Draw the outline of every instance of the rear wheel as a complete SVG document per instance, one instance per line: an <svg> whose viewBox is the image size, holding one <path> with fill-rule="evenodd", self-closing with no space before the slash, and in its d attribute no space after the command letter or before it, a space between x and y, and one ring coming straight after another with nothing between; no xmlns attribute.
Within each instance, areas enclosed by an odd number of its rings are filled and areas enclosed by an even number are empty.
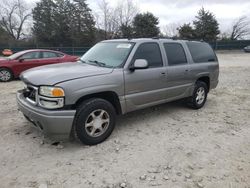
<svg viewBox="0 0 250 188"><path fill-rule="evenodd" d="M10 70L6 68L0 68L0 81L3 82L7 82L12 80L13 79L13 75L11 71L12 70Z"/></svg>
<svg viewBox="0 0 250 188"><path fill-rule="evenodd" d="M115 121L116 115L115 110L112 104L109 102L103 99L94 98L86 101L82 103L82 104L77 110L77 111L74 122L74 128L76 135L80 141L84 144L90 145L94 145L102 142L107 138L109 137L113 130L115 126Z"/></svg>
<svg viewBox="0 0 250 188"><path fill-rule="evenodd" d="M188 98L188 102L187 103L191 108L195 109L199 109L203 107L206 101L207 97L208 89L207 84L201 81L197 81L195 85L195 87L192 97Z"/></svg>

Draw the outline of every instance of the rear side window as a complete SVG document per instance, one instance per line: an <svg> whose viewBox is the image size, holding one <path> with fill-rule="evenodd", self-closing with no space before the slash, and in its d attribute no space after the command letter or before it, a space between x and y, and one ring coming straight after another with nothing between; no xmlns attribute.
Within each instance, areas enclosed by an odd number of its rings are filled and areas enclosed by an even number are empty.
<svg viewBox="0 0 250 188"><path fill-rule="evenodd" d="M138 48L134 56L133 61L135 61L137 59L146 59L148 61L149 67L162 67L163 65L162 57L161 54L159 46L157 43L142 43Z"/></svg>
<svg viewBox="0 0 250 188"><path fill-rule="evenodd" d="M186 64L187 62L186 56L183 48L181 44L175 43L164 43L164 47L167 55L168 63L170 66L175 65Z"/></svg>
<svg viewBox="0 0 250 188"><path fill-rule="evenodd" d="M217 58L214 52L210 46L209 44L202 42L187 42L187 45L189 49L192 56L193 60L195 63L210 62L217 61Z"/></svg>
<svg viewBox="0 0 250 188"><path fill-rule="evenodd" d="M58 53L50 52L42 52L43 54L43 58L53 58L58 57L57 54Z"/></svg>
<svg viewBox="0 0 250 188"><path fill-rule="evenodd" d="M56 52L57 57L63 57L64 55L65 54L57 53Z"/></svg>

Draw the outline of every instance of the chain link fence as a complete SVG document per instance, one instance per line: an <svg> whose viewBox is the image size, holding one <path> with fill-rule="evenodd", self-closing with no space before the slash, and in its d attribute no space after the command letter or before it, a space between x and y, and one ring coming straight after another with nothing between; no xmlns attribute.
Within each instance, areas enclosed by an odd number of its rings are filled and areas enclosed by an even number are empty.
<svg viewBox="0 0 250 188"><path fill-rule="evenodd" d="M250 40L238 40L236 41L221 41L209 42L209 43L212 47L213 49L218 50L241 50L245 47L250 45Z"/></svg>
<svg viewBox="0 0 250 188"><path fill-rule="evenodd" d="M10 49L15 53L19 51L31 49L46 49L59 51L72 55L81 56L85 53L91 48L89 47L39 47L41 48L37 47L12 47L12 48L0 46L0 53L5 49ZM250 45L250 40L239 40L237 41L221 41L209 42L213 49L218 50L241 50L245 47Z"/></svg>
<svg viewBox="0 0 250 188"><path fill-rule="evenodd" d="M91 48L89 47L39 47L41 48L37 47L14 47L10 48L8 47L4 47L0 46L0 53L5 49L11 49L14 53L25 50L34 49L46 49L51 50L60 51L67 54L72 55L81 56L85 53Z"/></svg>

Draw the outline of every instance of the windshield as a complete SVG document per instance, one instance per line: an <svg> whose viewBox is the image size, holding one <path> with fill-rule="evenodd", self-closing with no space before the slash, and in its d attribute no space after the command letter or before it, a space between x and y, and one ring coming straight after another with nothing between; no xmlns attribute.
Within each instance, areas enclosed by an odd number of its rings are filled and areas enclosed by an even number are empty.
<svg viewBox="0 0 250 188"><path fill-rule="evenodd" d="M6 58L13 60L24 54L24 51L20 51L22 52L18 52Z"/></svg>
<svg viewBox="0 0 250 188"><path fill-rule="evenodd" d="M80 60L84 63L93 64L98 66L113 67L118 67L122 65L126 60L128 56L134 45L134 43L128 42L102 42L97 44L93 47L80 58Z"/></svg>

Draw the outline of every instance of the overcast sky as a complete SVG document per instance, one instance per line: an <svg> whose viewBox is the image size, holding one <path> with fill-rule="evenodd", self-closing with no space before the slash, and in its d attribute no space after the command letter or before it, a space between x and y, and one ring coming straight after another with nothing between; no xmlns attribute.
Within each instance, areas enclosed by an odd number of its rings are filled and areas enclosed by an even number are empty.
<svg viewBox="0 0 250 188"><path fill-rule="evenodd" d="M171 23L182 24L188 22L192 22L199 9L203 6L207 10L213 12L220 24L220 29L224 32L228 30L232 24L234 20L244 15L248 16L250 19L250 0L174 0L134 0L137 4L141 12L145 12L149 11L159 18L160 22L160 27L163 28L166 24ZM94 12L98 7L98 0L87 0L87 2L90 6L90 7ZM114 6L118 2L115 0L108 0L109 3Z"/></svg>

